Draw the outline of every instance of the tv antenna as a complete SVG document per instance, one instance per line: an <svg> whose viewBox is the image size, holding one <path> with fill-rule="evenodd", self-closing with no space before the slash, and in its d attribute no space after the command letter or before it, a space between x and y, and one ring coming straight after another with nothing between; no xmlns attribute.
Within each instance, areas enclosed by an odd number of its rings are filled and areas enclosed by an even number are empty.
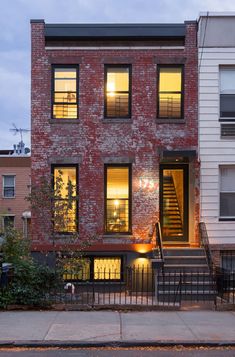
<svg viewBox="0 0 235 357"><path fill-rule="evenodd" d="M13 122L12 124L13 128L9 129L9 130L13 132L13 135L15 135L19 133L20 133L21 141L23 141L23 133L29 132L31 130L29 129L17 128L15 124Z"/></svg>

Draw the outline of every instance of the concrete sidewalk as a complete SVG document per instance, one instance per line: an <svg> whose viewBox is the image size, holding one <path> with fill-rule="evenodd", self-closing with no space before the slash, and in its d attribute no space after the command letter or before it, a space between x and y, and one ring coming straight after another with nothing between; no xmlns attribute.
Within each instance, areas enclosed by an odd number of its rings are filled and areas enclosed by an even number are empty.
<svg viewBox="0 0 235 357"><path fill-rule="evenodd" d="M235 312L195 311L155 312L128 312L106 311L64 311L60 312L52 311L33 311L19 312L0 312L0 346L6 345L57 346L78 346L80 345L87 346L115 344L120 346L127 345L138 345L191 344L205 344L209 345L230 344L235 345Z"/></svg>

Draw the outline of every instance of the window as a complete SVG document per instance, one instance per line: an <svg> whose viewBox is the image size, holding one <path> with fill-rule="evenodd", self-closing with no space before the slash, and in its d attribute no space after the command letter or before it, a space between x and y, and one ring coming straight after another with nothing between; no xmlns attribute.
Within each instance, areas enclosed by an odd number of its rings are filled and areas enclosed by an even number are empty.
<svg viewBox="0 0 235 357"><path fill-rule="evenodd" d="M224 218L233 219L235 220L235 166L233 167L221 167L220 170L220 217Z"/></svg>
<svg viewBox="0 0 235 357"><path fill-rule="evenodd" d="M107 233L126 233L130 232L130 213L131 209L130 204L130 193L131 171L129 165L122 166L118 165L113 166L106 166L105 169L105 199L106 205L105 209L106 213L105 225Z"/></svg>
<svg viewBox="0 0 235 357"><path fill-rule="evenodd" d="M98 281L111 280L113 281L118 280L122 280L122 266L123 266L121 257L99 257L89 256L91 257L75 258L70 257L68 258L63 258L60 262L62 262L63 275L63 279L67 281L81 281L94 280Z"/></svg>
<svg viewBox="0 0 235 357"><path fill-rule="evenodd" d="M90 280L90 259L88 258L73 258L69 257L71 258L65 258L64 257L62 266L63 272L63 279L67 281L72 281L70 280L76 281L78 280L83 281Z"/></svg>
<svg viewBox="0 0 235 357"><path fill-rule="evenodd" d="M15 176L13 175L4 175L3 178L3 197L6 198L14 198L15 196Z"/></svg>
<svg viewBox="0 0 235 357"><path fill-rule="evenodd" d="M221 251L222 268L227 270L230 271L235 272L235 251L229 250L231 251Z"/></svg>
<svg viewBox="0 0 235 357"><path fill-rule="evenodd" d="M122 66L107 65L105 68L105 107L104 114L106 118L131 118L131 105L130 90L131 86L130 79L131 66L124 65Z"/></svg>
<svg viewBox="0 0 235 357"><path fill-rule="evenodd" d="M7 228L12 228L14 227L15 217L16 216L8 216L4 215L3 217L2 215L2 229L4 233Z"/></svg>
<svg viewBox="0 0 235 357"><path fill-rule="evenodd" d="M160 66L158 72L158 118L163 119L176 119L183 118L183 67L181 66L172 67L168 66Z"/></svg>
<svg viewBox="0 0 235 357"><path fill-rule="evenodd" d="M74 119L78 118L78 67L53 67L52 74L53 72L52 87L52 117L55 119Z"/></svg>
<svg viewBox="0 0 235 357"><path fill-rule="evenodd" d="M53 166L53 176L54 198L54 231L62 233L72 233L77 231L77 213L78 209L77 190L77 166Z"/></svg>
<svg viewBox="0 0 235 357"><path fill-rule="evenodd" d="M96 257L98 258L94 258L94 280L121 280L121 258L119 257L114 258L104 257Z"/></svg>
<svg viewBox="0 0 235 357"><path fill-rule="evenodd" d="M235 118L235 67L223 67L225 68L220 68L220 117L223 118Z"/></svg>

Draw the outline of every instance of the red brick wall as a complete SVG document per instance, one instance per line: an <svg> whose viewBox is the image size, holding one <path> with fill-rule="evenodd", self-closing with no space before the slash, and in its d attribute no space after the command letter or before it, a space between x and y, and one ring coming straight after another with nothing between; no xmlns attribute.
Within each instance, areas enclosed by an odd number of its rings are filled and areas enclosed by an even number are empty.
<svg viewBox="0 0 235 357"><path fill-rule="evenodd" d="M159 195L158 189L152 190L140 190L139 185L139 177L145 177L150 178L158 182L159 176L159 149L175 150L186 149L197 149L198 142L197 109L197 66L196 23L187 23L185 49L111 50L45 50L44 35L44 23L32 23L32 181L35 182L40 175L50 175L50 164L57 158L69 158L79 162L79 222L80 238L85 239L89 236L95 236L102 240L104 220L104 161L109 157L129 158L134 161L132 167L133 180L132 193L132 237L124 240L129 243L147 242L149 229L158 217ZM185 71L184 103L185 123L171 124L161 124L156 122L156 112L157 64L168 64L171 63L184 63ZM51 67L53 63L79 64L80 77L79 82L79 120L75 123L50 123L51 115ZM104 85L104 63L117 63L132 64L132 119L119 123L113 122L105 123L103 119ZM32 223L33 234L34 240L47 242L48 238L41 228L42 223L34 216ZM198 223L198 180L195 188L196 206L194 215ZM196 178L198 178L198 166L195 161ZM122 239L114 238L119 243Z"/></svg>
<svg viewBox="0 0 235 357"><path fill-rule="evenodd" d="M0 157L0 185L1 189L0 198L0 221L1 219L1 215L15 215L15 228L22 230L23 226L22 217L22 213L27 210L29 210L29 202L25 201L25 197L29 195L30 175L30 158L12 157ZM3 198L3 175L15 175L15 198ZM1 228L1 221L0 226Z"/></svg>

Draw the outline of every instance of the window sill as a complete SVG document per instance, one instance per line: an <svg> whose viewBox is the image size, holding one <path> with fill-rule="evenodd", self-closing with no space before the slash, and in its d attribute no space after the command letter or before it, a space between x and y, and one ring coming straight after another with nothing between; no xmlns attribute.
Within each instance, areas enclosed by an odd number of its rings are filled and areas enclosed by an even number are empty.
<svg viewBox="0 0 235 357"><path fill-rule="evenodd" d="M219 118L219 122L235 122L235 118L233 117L221 117L223 118Z"/></svg>
<svg viewBox="0 0 235 357"><path fill-rule="evenodd" d="M186 123L185 119L178 119L177 118L173 119L175 118L167 119L168 118L164 119L156 118L157 125L158 124L184 124Z"/></svg>
<svg viewBox="0 0 235 357"><path fill-rule="evenodd" d="M103 238L105 239L105 238L109 239L107 238L132 238L133 236L132 234L128 233L124 234L126 233L115 233L111 234L111 233L109 234L103 234Z"/></svg>
<svg viewBox="0 0 235 357"><path fill-rule="evenodd" d="M80 123L79 119L49 119L49 123L52 124L78 124Z"/></svg>
<svg viewBox="0 0 235 357"><path fill-rule="evenodd" d="M11 197L3 197L5 196L1 197L4 199L8 199L6 200L11 199L15 199L16 197L15 196Z"/></svg>
<svg viewBox="0 0 235 357"><path fill-rule="evenodd" d="M230 221L234 221L235 223L235 217L223 217L225 218L221 217L220 216L219 221L226 221L224 222L228 221L226 222Z"/></svg>
<svg viewBox="0 0 235 357"><path fill-rule="evenodd" d="M132 119L130 118L104 118L100 121L102 121L102 123L107 124L112 123L110 124L117 123L125 123L132 124Z"/></svg>

